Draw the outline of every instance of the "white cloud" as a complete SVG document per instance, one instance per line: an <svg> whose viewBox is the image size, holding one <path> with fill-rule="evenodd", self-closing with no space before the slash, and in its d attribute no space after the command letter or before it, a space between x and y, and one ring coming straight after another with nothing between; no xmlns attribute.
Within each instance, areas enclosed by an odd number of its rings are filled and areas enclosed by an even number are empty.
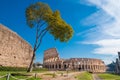
<svg viewBox="0 0 120 80"><path fill-rule="evenodd" d="M109 54L116 55L119 50L120 52L120 19L119 21L120 17L120 0L86 0L84 1L88 3L83 3L91 6L96 6L98 9L98 11L91 15L83 21L82 22L84 25L89 26L93 26L93 28L92 28L85 33L83 31L83 35L84 34L86 38L86 42L82 42L85 44L89 44L98 45L98 46L93 52L97 54Z"/></svg>
<svg viewBox="0 0 120 80"><path fill-rule="evenodd" d="M106 65L112 63L114 61L115 62L117 56L113 55L107 55L109 56L101 57L101 58L105 63Z"/></svg>
<svg viewBox="0 0 120 80"><path fill-rule="evenodd" d="M94 53L103 54L111 54L112 55L117 54L117 53L120 49L120 39L108 39L104 40L100 40L93 43L94 44L99 46L99 48L96 48L94 51Z"/></svg>

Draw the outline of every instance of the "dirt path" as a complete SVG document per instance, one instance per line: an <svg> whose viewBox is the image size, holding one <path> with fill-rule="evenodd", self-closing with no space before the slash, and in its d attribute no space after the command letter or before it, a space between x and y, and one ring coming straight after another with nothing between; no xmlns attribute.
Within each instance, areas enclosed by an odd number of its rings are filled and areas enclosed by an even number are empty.
<svg viewBox="0 0 120 80"><path fill-rule="evenodd" d="M57 78L53 79L50 80L76 80L75 77L77 75L81 73L82 72L72 72L74 73L70 73L69 72L68 77L66 73L64 76L58 76Z"/></svg>
<svg viewBox="0 0 120 80"><path fill-rule="evenodd" d="M70 74L69 72L67 76L67 73L63 73L63 76L61 76L61 74L56 73L56 77L54 79L52 76L46 75L48 76L40 74L38 75L43 78L41 79L44 80L76 80L75 77L77 75L81 73L82 72L70 72ZM51 73L55 73L53 72L48 72Z"/></svg>
<svg viewBox="0 0 120 80"><path fill-rule="evenodd" d="M93 78L93 80L103 80L99 78L97 74L92 74Z"/></svg>

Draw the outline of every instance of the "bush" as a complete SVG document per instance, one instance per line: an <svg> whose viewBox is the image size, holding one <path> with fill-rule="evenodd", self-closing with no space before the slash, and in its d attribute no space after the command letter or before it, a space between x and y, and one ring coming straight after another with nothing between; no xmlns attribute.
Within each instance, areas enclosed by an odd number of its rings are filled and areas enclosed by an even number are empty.
<svg viewBox="0 0 120 80"><path fill-rule="evenodd" d="M0 67L0 71L27 71L27 68L19 67L2 67L4 66Z"/></svg>
<svg viewBox="0 0 120 80"><path fill-rule="evenodd" d="M0 66L0 71L27 71L27 68L21 67L6 67ZM48 69L44 68L33 68L33 71L48 71Z"/></svg>

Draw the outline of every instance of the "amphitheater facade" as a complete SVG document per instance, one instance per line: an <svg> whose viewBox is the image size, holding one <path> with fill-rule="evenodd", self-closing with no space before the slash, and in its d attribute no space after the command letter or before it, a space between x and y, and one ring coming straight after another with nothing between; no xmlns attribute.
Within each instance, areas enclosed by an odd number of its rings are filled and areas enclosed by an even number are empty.
<svg viewBox="0 0 120 80"><path fill-rule="evenodd" d="M85 58L77 58L63 59L60 58L58 53L56 49L57 48L53 48L46 50L44 53L43 67L46 68L48 68L50 70L72 70L81 71L96 72L105 72L106 71L106 67L103 61L99 59Z"/></svg>
<svg viewBox="0 0 120 80"><path fill-rule="evenodd" d="M29 43L24 40L16 33L4 26L5 25L0 24L0 66L4 66L15 67L28 67L30 63L32 56L32 50L33 52L31 45L30 47Z"/></svg>

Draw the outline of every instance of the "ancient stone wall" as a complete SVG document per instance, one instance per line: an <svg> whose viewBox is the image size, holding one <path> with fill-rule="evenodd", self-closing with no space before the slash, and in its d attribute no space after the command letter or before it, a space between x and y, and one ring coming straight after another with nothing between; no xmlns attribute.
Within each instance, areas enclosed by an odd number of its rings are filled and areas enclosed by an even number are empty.
<svg viewBox="0 0 120 80"><path fill-rule="evenodd" d="M17 34L11 30L4 26L0 24L0 66L4 66L17 67L28 67L30 63L32 55L32 51L33 51L31 46Z"/></svg>

